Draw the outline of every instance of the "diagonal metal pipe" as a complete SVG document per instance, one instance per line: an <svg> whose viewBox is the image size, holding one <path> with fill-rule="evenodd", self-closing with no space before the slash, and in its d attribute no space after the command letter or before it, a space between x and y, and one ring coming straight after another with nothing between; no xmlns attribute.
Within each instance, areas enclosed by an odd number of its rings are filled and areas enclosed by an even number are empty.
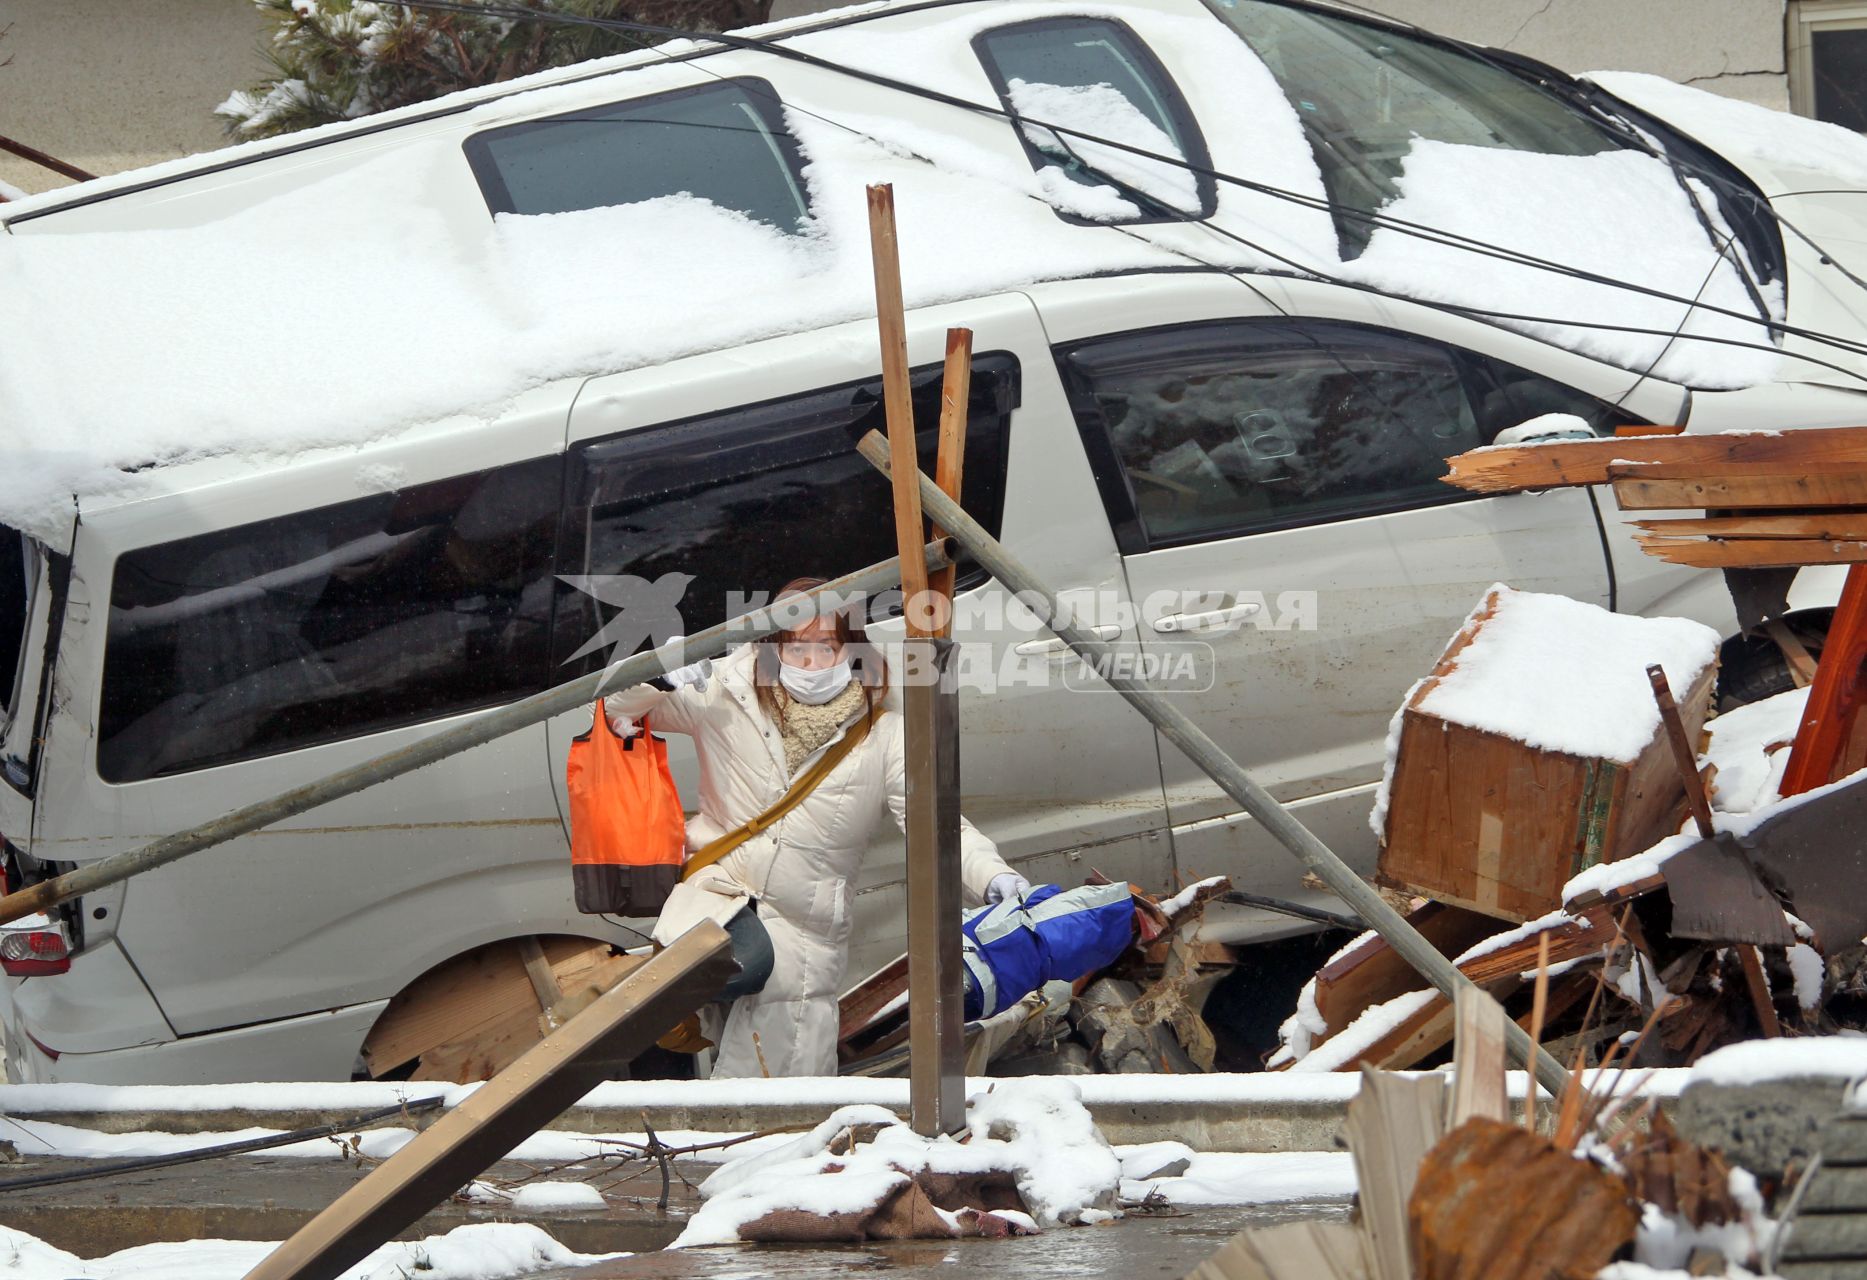
<svg viewBox="0 0 1867 1280"><path fill-rule="evenodd" d="M1346 903L1426 980L1452 1001L1460 987L1474 985L1319 838L1261 787L1179 708L1144 681L1124 675L1117 663L1100 664L1105 680ZM999 583L1016 594L1039 597L1048 608L1050 630L1079 656L1090 660L1115 653L1114 647L1079 627L1054 592L923 473L919 480L925 516L965 548ZM1531 1066L1538 1082L1554 1096L1562 1095L1569 1073L1513 1021L1506 1019L1506 1043L1515 1061ZM871 431L857 445L863 457L892 480L887 443L880 433Z"/></svg>
<svg viewBox="0 0 1867 1280"><path fill-rule="evenodd" d="M900 584L900 558L891 558L828 583L810 593L778 601L685 638L678 652L649 651L489 712L422 739L210 821L0 897L0 925L31 915L405 774L494 739L593 702L600 691L613 691L659 677L672 665L699 661L797 625L815 614L817 596L827 595L874 595ZM926 562L930 573L952 564L944 540L926 545Z"/></svg>

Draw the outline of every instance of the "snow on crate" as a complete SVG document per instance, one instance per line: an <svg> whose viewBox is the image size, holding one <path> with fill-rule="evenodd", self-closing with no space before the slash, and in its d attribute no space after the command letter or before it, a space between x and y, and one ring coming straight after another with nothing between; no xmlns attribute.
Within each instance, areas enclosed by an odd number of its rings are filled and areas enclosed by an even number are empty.
<svg viewBox="0 0 1867 1280"><path fill-rule="evenodd" d="M1106 1220L1118 1200L1123 1164L1093 1123L1074 1085L1059 1079L1002 1080L968 1102L967 1142L918 1136L891 1112L871 1106L845 1107L793 1142L727 1163L700 1186L705 1201L672 1248L743 1241L817 1240L1026 1234L1044 1227Z"/></svg>

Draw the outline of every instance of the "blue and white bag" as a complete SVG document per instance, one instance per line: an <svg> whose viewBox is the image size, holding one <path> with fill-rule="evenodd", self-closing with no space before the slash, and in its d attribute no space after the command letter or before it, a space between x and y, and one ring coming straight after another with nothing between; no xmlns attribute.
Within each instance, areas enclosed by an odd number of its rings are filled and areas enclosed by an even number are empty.
<svg viewBox="0 0 1867 1280"><path fill-rule="evenodd" d="M1051 980L1073 981L1113 962L1133 941L1135 928L1131 890L1124 882L1062 891L1055 885L1037 886L1020 901L1012 899L965 913L962 926L962 957L965 973L964 1016L969 1022L1001 1012Z"/></svg>

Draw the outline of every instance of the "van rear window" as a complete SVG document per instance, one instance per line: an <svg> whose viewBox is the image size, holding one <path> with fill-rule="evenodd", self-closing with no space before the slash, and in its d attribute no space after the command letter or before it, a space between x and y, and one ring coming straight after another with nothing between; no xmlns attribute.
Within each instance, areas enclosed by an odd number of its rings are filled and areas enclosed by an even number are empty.
<svg viewBox="0 0 1867 1280"><path fill-rule="evenodd" d="M784 124L775 90L764 80L742 79L493 129L473 136L464 144L467 158L493 214L547 214L627 204L676 195L691 195L786 231L799 230L809 213L800 155Z"/></svg>
<svg viewBox="0 0 1867 1280"><path fill-rule="evenodd" d="M546 681L551 578L562 474L562 455L553 456L140 549L118 558L112 586L96 766L106 782L124 783L290 750L483 706L535 691Z"/></svg>

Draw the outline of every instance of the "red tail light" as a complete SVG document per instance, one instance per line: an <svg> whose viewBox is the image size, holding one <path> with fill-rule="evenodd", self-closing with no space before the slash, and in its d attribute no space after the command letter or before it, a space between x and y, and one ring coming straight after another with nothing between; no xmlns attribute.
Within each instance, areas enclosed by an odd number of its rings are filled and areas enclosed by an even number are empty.
<svg viewBox="0 0 1867 1280"><path fill-rule="evenodd" d="M54 927L49 929L44 928L10 929L0 932L0 970L13 977L47 976L65 973L70 969L69 947L62 931Z"/></svg>

